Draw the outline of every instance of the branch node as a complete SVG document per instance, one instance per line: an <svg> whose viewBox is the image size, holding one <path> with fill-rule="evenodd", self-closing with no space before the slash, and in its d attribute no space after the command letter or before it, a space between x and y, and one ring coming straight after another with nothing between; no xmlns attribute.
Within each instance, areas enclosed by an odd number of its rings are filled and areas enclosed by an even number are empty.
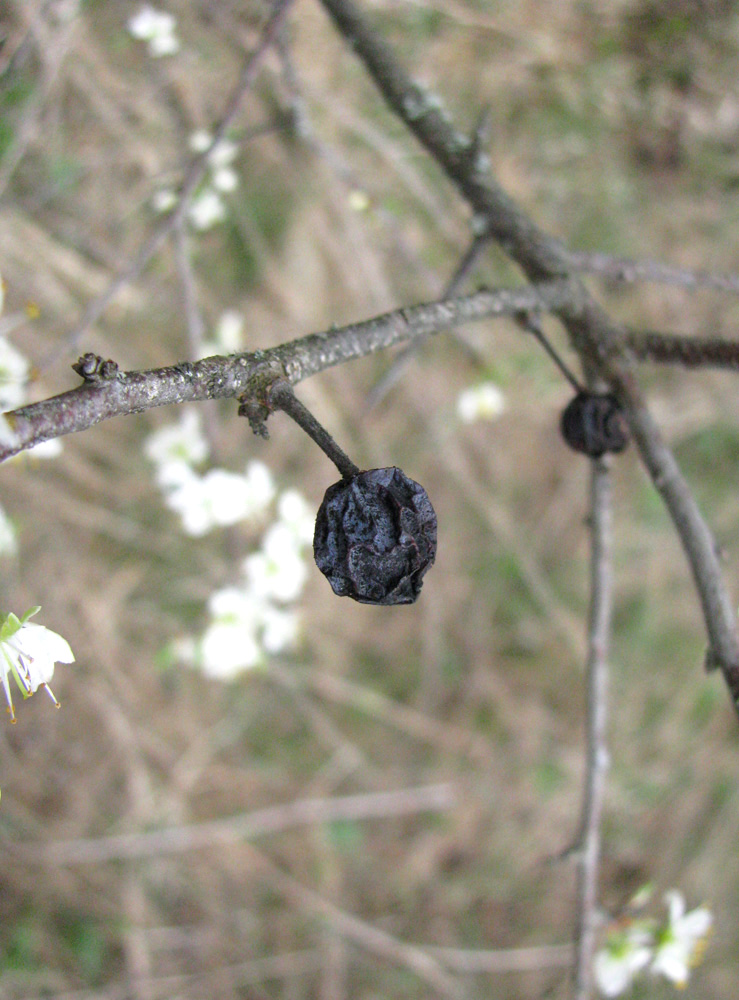
<svg viewBox="0 0 739 1000"><path fill-rule="evenodd" d="M100 384L118 379L121 375L118 364L110 359L105 360L100 356L88 351L83 355L71 366L76 373L80 375L86 384Z"/></svg>
<svg viewBox="0 0 739 1000"><path fill-rule="evenodd" d="M285 368L273 359L259 364L255 372L249 379L247 388L238 398L239 402L238 415L246 417L254 434L267 440L269 436L266 424L267 419L276 408L270 401L270 390L276 382L285 380ZM255 360L259 361L264 352L256 350L252 355Z"/></svg>

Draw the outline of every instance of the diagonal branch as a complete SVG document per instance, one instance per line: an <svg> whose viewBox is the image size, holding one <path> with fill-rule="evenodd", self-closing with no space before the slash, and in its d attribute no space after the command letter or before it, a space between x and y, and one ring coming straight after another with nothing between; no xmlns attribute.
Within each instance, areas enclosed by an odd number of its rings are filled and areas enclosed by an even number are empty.
<svg viewBox="0 0 739 1000"><path fill-rule="evenodd" d="M487 233L493 236L534 282L571 274L570 251L539 228L489 174L488 163L468 137L456 131L435 97L413 81L395 59L392 49L378 36L353 0L320 0L338 29L358 55L386 102L420 141L475 212ZM574 311L567 302L557 312L585 366L604 379L616 393L626 413L644 464L664 499L687 556L700 599L710 643L709 661L721 667L736 709L739 714L739 643L733 606L722 577L711 536L689 488L646 407L629 364L625 331L610 318L579 284Z"/></svg>
<svg viewBox="0 0 739 1000"><path fill-rule="evenodd" d="M110 375L88 380L78 388L5 414L11 434L0 435L0 461L45 440L84 430L108 418L140 412L161 405L234 397L251 392L259 374L270 370L294 384L337 364L356 359L398 343L424 337L467 322L499 316L510 316L522 311L550 311L568 302L573 309L578 290L564 280L513 289L482 291L462 298L402 308L361 322L296 339L274 348L225 357L219 356L145 371L119 372L114 364L108 361Z"/></svg>
<svg viewBox="0 0 739 1000"><path fill-rule="evenodd" d="M640 451L642 459L672 518L690 565L695 585L699 595L710 644L706 660L706 667L721 666L735 708L739 714L739 647L733 603L723 583L718 547L712 534L701 514L696 501L671 451L662 438L640 393L634 387L625 396L623 385L614 386L626 401L626 413L634 439Z"/></svg>
<svg viewBox="0 0 739 1000"><path fill-rule="evenodd" d="M703 288L739 294L739 275L730 273L691 270L667 265L659 261L650 259L637 260L600 253L594 253L583 251L570 251L567 256L569 267L583 273L591 273L611 280L631 283L642 282L663 284L690 289Z"/></svg>

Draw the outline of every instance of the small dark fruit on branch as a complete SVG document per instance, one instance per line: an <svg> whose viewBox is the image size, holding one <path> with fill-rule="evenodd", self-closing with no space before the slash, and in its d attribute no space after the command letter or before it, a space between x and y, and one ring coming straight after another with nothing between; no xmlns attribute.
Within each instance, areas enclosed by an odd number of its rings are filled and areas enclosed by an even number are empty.
<svg viewBox="0 0 739 1000"><path fill-rule="evenodd" d="M599 394L582 391L575 396L562 413L560 429L565 440L570 447L593 458L599 458L606 452L618 453L624 450L629 442L628 428L617 399L612 394Z"/></svg>
<svg viewBox="0 0 739 1000"><path fill-rule="evenodd" d="M421 590L423 576L435 559L437 542L437 518L425 489L396 467L367 470L343 479L328 488L317 514L314 538L314 555L317 566L328 579L335 593L340 596L348 596L361 603L381 605L409 604L416 600Z"/></svg>

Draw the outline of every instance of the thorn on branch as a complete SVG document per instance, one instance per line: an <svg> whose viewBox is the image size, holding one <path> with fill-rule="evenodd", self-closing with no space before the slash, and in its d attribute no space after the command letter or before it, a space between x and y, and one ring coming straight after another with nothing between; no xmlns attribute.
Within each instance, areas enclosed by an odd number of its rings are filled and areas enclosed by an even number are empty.
<svg viewBox="0 0 739 1000"><path fill-rule="evenodd" d="M80 375L86 384L99 384L112 381L118 378L120 374L119 365L111 359L104 360L101 356L88 352L83 355L71 366L76 373Z"/></svg>

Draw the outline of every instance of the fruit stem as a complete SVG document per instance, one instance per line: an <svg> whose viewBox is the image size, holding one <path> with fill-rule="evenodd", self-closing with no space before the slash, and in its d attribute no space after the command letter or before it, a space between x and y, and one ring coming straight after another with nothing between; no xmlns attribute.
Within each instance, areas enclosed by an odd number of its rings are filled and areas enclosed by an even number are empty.
<svg viewBox="0 0 739 1000"><path fill-rule="evenodd" d="M533 334L570 384L574 389L576 393L581 393L585 390L583 386L555 350L544 334L539 320L532 313L519 317L519 321L524 328Z"/></svg>
<svg viewBox="0 0 739 1000"><path fill-rule="evenodd" d="M309 435L335 465L344 479L350 479L361 471L349 458L313 415L295 395L290 383L282 379L277 379L270 387L268 393L268 401L271 409L280 409L288 415Z"/></svg>

